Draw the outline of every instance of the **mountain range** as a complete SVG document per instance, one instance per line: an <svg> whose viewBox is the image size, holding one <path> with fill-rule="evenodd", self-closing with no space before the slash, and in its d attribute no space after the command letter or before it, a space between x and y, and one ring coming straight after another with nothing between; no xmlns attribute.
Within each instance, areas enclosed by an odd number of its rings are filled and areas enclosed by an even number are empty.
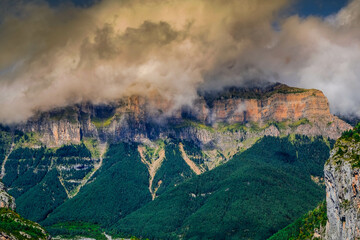
<svg viewBox="0 0 360 240"><path fill-rule="evenodd" d="M92 226L115 237L134 236L153 239L266 239L314 208L325 199L323 167L336 140L343 132L352 128L349 124L331 114L327 99L320 90L295 88L277 83L259 87L230 87L214 92L199 91L199 97L190 105L175 107L172 102L155 97L151 98L136 96L120 99L116 102L96 104L84 103L39 113L26 122L1 127L0 148L1 179L17 203L17 211L24 217L40 223L54 236L73 238L78 235L89 236L91 231L76 231L76 226ZM106 239L104 234L99 237Z"/></svg>

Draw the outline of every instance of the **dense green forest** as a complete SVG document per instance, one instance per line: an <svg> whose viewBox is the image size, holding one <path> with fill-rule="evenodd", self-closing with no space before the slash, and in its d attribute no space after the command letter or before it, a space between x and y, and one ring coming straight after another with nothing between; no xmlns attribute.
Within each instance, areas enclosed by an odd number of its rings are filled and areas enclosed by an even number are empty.
<svg viewBox="0 0 360 240"><path fill-rule="evenodd" d="M93 177L96 180L84 186L82 190L73 198L68 200L48 216L46 220L42 222L45 225L53 224L58 222L71 221L90 221L95 224L100 224L103 226L108 226L120 218L139 208L143 204L152 200L148 188L148 173L145 165L141 162L140 157L137 151L137 144L119 143L121 144L111 145L107 153L102 167L97 171Z"/></svg>
<svg viewBox="0 0 360 240"><path fill-rule="evenodd" d="M325 229L327 220L326 204L324 200L318 207L303 216L288 226L281 230L267 240L297 240L316 239L320 236L324 234Z"/></svg>
<svg viewBox="0 0 360 240"><path fill-rule="evenodd" d="M180 236L186 239L266 239L308 211L315 208L318 202L322 201L324 197L324 187L317 184L311 180L311 176L323 176L323 165L329 156L330 144L321 138L312 138L296 136L287 138L265 137L248 150L235 156L231 161L211 171L195 177L169 190L154 201L127 216L114 225L112 229L117 233L133 234L137 236L144 236L154 239L176 239Z"/></svg>
<svg viewBox="0 0 360 240"><path fill-rule="evenodd" d="M17 209L21 215L27 218L38 222L45 219L48 215L51 212L68 198L66 191L74 188L64 180L63 184L68 188L65 189L59 179L72 180L81 179L92 170L88 166L91 155L88 149L82 144L80 145L71 145L62 147L57 149L50 149L43 147L38 148L18 147L11 152L5 165L6 173L3 179L4 184L9 188L9 193L15 197L17 201Z"/></svg>
<svg viewBox="0 0 360 240"><path fill-rule="evenodd" d="M85 144L64 146L60 148L52 149L41 146L33 149L23 142L33 141L32 136L19 133L11 133L6 129L2 129L0 139L3 148L2 155L9 154L6 164L6 174L3 180L10 193L16 197L19 213L25 217L43 224L49 229L50 233L70 236L85 232L89 229L99 229L95 232L106 231L115 235L147 237L154 239L175 239L180 236L186 239L264 239L271 236L316 206L323 199L324 187L312 180L311 176L321 178L323 173L323 165L329 156L329 151L334 143L321 137L309 138L304 136L274 137L264 137L249 149L236 155L228 162L197 177L181 157L178 140L166 140L163 145L166 156L154 179L154 183L162 182L155 201L151 201L151 195L149 191L149 174L145 164L141 162L137 143L117 143L109 146L101 166L77 195L69 198L69 192L76 188L76 183L90 173L97 161ZM190 142L183 142L185 151L192 157L197 164L202 164L207 160L200 149ZM16 146L10 154L9 150L13 141ZM84 226L76 230L76 226Z"/></svg>
<svg viewBox="0 0 360 240"><path fill-rule="evenodd" d="M139 154L137 150L137 144L120 143L110 145L109 149L104 160L104 164L94 176L96 180L86 185L77 196L67 201L50 214L46 220L42 222L45 225L50 225L57 222L70 221L90 221L103 227L110 227L112 224L151 201L151 196L149 190L149 175L145 165L141 162ZM181 157L177 145L169 141L165 148L166 154L166 158L155 176L154 182L161 180L163 182L159 191L161 192L180 183L195 175Z"/></svg>
<svg viewBox="0 0 360 240"><path fill-rule="evenodd" d="M40 225L31 221L25 219L11 209L4 208L0 208L0 233L2 233L16 237L16 239L21 240L43 240L48 239L49 235Z"/></svg>
<svg viewBox="0 0 360 240"><path fill-rule="evenodd" d="M48 231L51 232L52 236L61 236L62 238L69 239L73 239L77 236L80 236L88 238L92 238L98 240L107 240L106 236L104 234L103 235L104 231L103 229L99 227L99 225L83 222L75 222L71 221L67 222L54 224L53 226L47 228Z"/></svg>

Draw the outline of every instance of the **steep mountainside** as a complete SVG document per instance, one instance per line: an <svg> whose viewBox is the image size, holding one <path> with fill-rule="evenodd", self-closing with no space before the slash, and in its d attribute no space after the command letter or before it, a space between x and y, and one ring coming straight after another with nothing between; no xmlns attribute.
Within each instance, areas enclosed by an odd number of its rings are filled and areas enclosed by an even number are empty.
<svg viewBox="0 0 360 240"><path fill-rule="evenodd" d="M299 217L316 206L324 197L324 187L311 179L322 177L323 165L328 158L330 149L326 142L321 138L310 139L306 137L297 136L293 138L285 138L265 137L245 152L235 155L233 159L213 170L191 179L162 194L158 198L136 211L123 218L112 227L116 233L130 234L149 237L153 239L257 239L262 240L267 238ZM59 219L63 212L69 212L72 208L66 210L59 208L56 214L50 216L49 220Z"/></svg>
<svg viewBox="0 0 360 240"><path fill-rule="evenodd" d="M326 204L322 203L318 208L286 227L270 238L270 240L301 239L314 239L339 240L360 239L360 234L359 229L360 225L359 210L360 202L359 187L360 153L360 123L353 130L344 132L342 136L336 143L331 153L329 160L326 162L324 171L326 188Z"/></svg>
<svg viewBox="0 0 360 240"><path fill-rule="evenodd" d="M356 128L352 131L345 132L341 138L337 142L331 153L331 157L325 166L325 176L327 208L328 222L326 234L326 239L333 240L360 239L360 219L359 215L360 199L360 182L359 178L360 170L360 124L358 124Z"/></svg>

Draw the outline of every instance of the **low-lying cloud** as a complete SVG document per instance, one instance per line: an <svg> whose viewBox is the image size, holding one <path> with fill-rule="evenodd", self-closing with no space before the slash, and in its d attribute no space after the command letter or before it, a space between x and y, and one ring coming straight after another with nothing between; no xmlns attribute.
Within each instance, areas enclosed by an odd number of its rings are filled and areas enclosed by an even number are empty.
<svg viewBox="0 0 360 240"><path fill-rule="evenodd" d="M304 19L294 16L284 16L283 11L293 3L286 0L167 0L138 0L126 1L104 0L86 9L66 5L52 9L39 0L28 4L18 0L3 0L0 5L0 21L0 122L7 123L24 121L36 112L86 101L104 103L135 94L151 97L155 96L170 102L175 108L190 103L197 97L197 88L218 89L228 85L239 85L252 80L280 81L294 86L322 89L329 99L333 112L345 114L350 113L360 115L360 96L357 92L360 87L360 69L358 65L360 58L360 0L355 0L337 14L326 19L311 17Z"/></svg>

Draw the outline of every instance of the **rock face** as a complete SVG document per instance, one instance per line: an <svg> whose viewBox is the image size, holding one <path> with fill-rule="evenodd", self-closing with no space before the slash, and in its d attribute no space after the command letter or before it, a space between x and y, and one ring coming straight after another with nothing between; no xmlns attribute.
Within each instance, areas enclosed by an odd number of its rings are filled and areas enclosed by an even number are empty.
<svg viewBox="0 0 360 240"><path fill-rule="evenodd" d="M41 141L48 146L58 146L68 143L79 143L84 137L97 138L103 141L131 141L140 142L144 139L152 139L172 137L198 142L202 146L226 142L243 141L248 138L248 129L252 128L256 132L264 132L260 135L276 136L283 134L295 133L311 136L321 135L334 139L338 138L343 131L352 127L334 116L330 114L328 101L321 91L292 88L282 84L276 84L266 88L241 89L237 88L226 89L222 92L201 94L191 107L185 107L175 110L170 102L142 98L136 96L122 99L115 103L107 105L97 106L89 104L83 104L56 110L38 115L26 123L15 127L26 132L34 132L39 133ZM229 126L238 124L237 129L232 126L233 131L224 135L224 126ZM246 127L239 127L241 123Z"/></svg>
<svg viewBox="0 0 360 240"><path fill-rule="evenodd" d="M16 206L15 203L15 199L11 196L5 191L5 187L3 183L1 181L0 184L0 207L3 208L9 208L15 210Z"/></svg>
<svg viewBox="0 0 360 240"><path fill-rule="evenodd" d="M339 139L331 152L331 156L328 162L326 163L324 171L325 175L326 193L327 211L328 221L326 229L326 239L331 240L342 240L360 239L360 166L360 142L357 142L353 139Z"/></svg>

